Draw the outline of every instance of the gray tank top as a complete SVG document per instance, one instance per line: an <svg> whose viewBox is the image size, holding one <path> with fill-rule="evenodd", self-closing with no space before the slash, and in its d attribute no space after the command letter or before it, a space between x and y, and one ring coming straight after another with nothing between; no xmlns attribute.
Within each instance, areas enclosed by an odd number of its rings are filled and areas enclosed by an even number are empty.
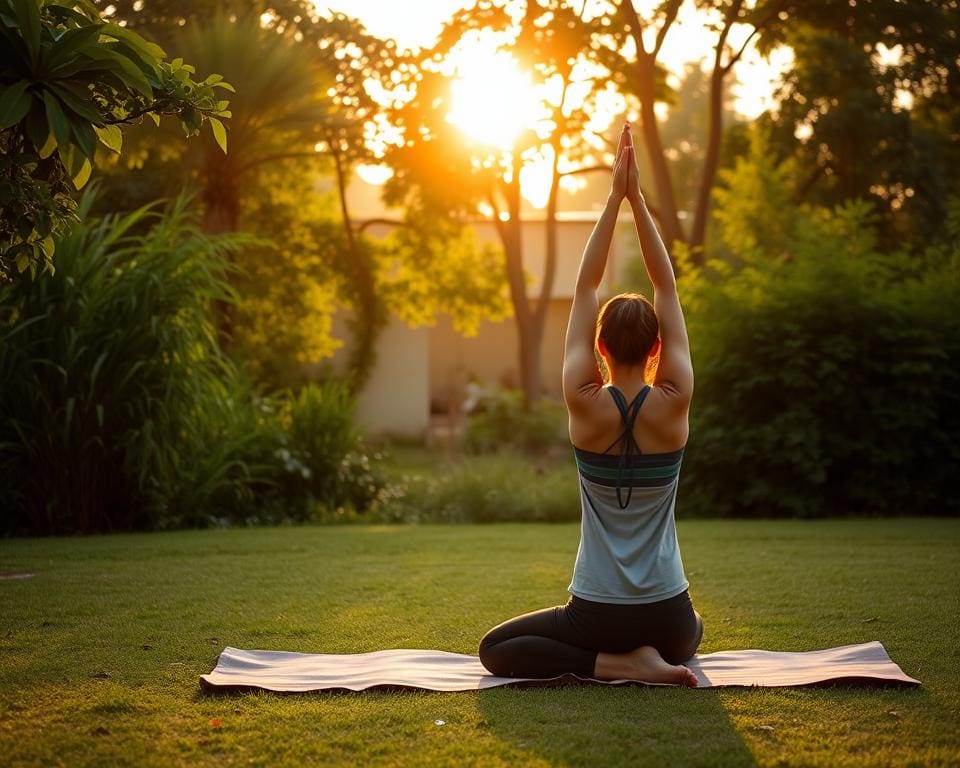
<svg viewBox="0 0 960 768"><path fill-rule="evenodd" d="M688 588L676 535L674 510L683 449L664 453L642 454L633 435L633 426L640 408L651 388L646 385L629 405L621 391L612 385L607 388L621 413L625 432L602 454L574 448L579 477L582 508L580 543L568 591L577 597L596 602L623 604L651 603L676 596ZM621 449L617 454L608 452L618 443Z"/></svg>

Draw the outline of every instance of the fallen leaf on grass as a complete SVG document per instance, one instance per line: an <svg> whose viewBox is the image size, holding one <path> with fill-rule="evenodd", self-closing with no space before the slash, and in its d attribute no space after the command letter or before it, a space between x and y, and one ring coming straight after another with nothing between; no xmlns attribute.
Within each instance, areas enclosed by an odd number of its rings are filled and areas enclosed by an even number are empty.
<svg viewBox="0 0 960 768"><path fill-rule="evenodd" d="M209 724L213 728L218 728L222 727L222 721L216 718L211 720Z"/></svg>

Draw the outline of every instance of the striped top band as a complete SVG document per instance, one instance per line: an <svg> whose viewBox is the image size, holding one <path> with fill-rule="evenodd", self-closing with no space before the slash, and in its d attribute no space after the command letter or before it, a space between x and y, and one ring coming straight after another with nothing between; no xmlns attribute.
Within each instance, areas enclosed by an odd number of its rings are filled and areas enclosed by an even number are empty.
<svg viewBox="0 0 960 768"><path fill-rule="evenodd" d="M671 452L634 455L626 457L620 455L590 452L574 447L575 458L579 471L583 478L599 485L611 487L661 487L670 485L678 477L684 451L682 448Z"/></svg>

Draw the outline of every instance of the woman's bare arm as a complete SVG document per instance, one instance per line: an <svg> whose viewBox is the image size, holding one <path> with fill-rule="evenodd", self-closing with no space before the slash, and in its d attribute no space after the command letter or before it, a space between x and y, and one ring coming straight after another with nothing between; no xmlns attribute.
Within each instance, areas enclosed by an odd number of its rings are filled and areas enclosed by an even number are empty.
<svg viewBox="0 0 960 768"><path fill-rule="evenodd" d="M687 409L692 395L694 378L688 338L672 263L640 190L636 163L631 163L629 181L626 196L632 208L645 266L654 291L654 306L660 326L661 352L654 384L675 403L678 409Z"/></svg>
<svg viewBox="0 0 960 768"><path fill-rule="evenodd" d="M563 370L563 397L570 411L580 410L584 396L603 384L594 353L596 325L599 309L597 290L603 277L620 206L626 194L632 147L626 127L621 138L614 170L610 195L586 245L580 266L566 335Z"/></svg>

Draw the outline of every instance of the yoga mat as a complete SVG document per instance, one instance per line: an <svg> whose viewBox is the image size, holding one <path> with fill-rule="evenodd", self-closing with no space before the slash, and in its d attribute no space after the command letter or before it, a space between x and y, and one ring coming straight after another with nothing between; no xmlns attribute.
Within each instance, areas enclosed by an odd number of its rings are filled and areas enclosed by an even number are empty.
<svg viewBox="0 0 960 768"><path fill-rule="evenodd" d="M228 647L221 653L214 671L200 677L200 686L206 692L260 690L284 693L300 693L325 691L401 690L464 691L503 686L526 687L568 684L649 685L631 680L603 681L569 674L547 679L496 677L487 672L476 656L436 650L391 649L359 654L311 654L279 651L245 650ZM920 681L908 676L892 661L881 643L873 642L807 652L781 652L761 650L737 650L698 655L685 663L697 676L701 688L728 686L798 686L832 683L919 685Z"/></svg>

